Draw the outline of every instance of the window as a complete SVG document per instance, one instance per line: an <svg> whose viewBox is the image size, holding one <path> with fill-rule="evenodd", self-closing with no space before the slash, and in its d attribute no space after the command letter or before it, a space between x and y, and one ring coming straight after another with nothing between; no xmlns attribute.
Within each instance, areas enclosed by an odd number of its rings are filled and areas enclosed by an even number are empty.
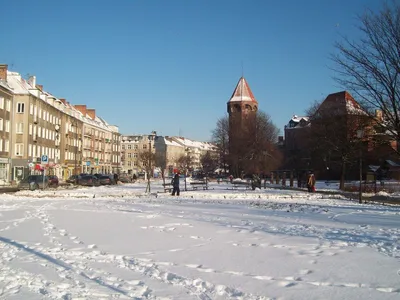
<svg viewBox="0 0 400 300"><path fill-rule="evenodd" d="M138 149L138 145L134 145L134 149L137 150Z"/></svg>
<svg viewBox="0 0 400 300"><path fill-rule="evenodd" d="M9 140L5 140L5 144L4 147L5 145L4 150L5 152L9 152Z"/></svg>
<svg viewBox="0 0 400 300"><path fill-rule="evenodd" d="M147 145L145 143L143 146L143 150L146 150L147 149Z"/></svg>
<svg viewBox="0 0 400 300"><path fill-rule="evenodd" d="M37 131L38 129L38 137L41 137L41 128L39 125Z"/></svg>
<svg viewBox="0 0 400 300"><path fill-rule="evenodd" d="M17 105L17 113L24 113L24 103L20 102L18 102Z"/></svg>
<svg viewBox="0 0 400 300"><path fill-rule="evenodd" d="M0 109L4 109L4 97L0 97Z"/></svg>
<svg viewBox="0 0 400 300"><path fill-rule="evenodd" d="M36 157L36 145L33 145L32 153L32 157Z"/></svg>
<svg viewBox="0 0 400 300"><path fill-rule="evenodd" d="M18 156L23 156L24 146L25 145L21 143L17 143L16 145L15 143L15 155Z"/></svg>
<svg viewBox="0 0 400 300"><path fill-rule="evenodd" d="M32 135L33 129L33 128L32 124L29 124L29 135Z"/></svg>
<svg viewBox="0 0 400 300"><path fill-rule="evenodd" d="M132 153L128 153L128 158L131 158L132 157Z"/></svg>
<svg viewBox="0 0 400 300"><path fill-rule="evenodd" d="M125 145L122 145L122 150L125 150Z"/></svg>
<svg viewBox="0 0 400 300"><path fill-rule="evenodd" d="M132 149L132 145L128 145L128 150Z"/></svg>
<svg viewBox="0 0 400 300"><path fill-rule="evenodd" d="M5 130L6 132L10 132L10 121L8 120L6 120L5 126Z"/></svg>
<svg viewBox="0 0 400 300"><path fill-rule="evenodd" d="M28 156L31 157L32 155L32 146L30 143L28 146Z"/></svg>
<svg viewBox="0 0 400 300"><path fill-rule="evenodd" d="M127 165L128 163L128 167L132 167L130 166L132 165L130 161L128 161Z"/></svg>
<svg viewBox="0 0 400 300"><path fill-rule="evenodd" d="M4 119L0 118L0 131L3 131L3 120Z"/></svg>
<svg viewBox="0 0 400 300"><path fill-rule="evenodd" d="M0 139L0 151L3 151L3 141L4 140Z"/></svg>
<svg viewBox="0 0 400 300"><path fill-rule="evenodd" d="M11 100L7 100L6 103L6 109L9 113L11 109Z"/></svg>
<svg viewBox="0 0 400 300"><path fill-rule="evenodd" d="M30 105L30 114L33 115L34 109L34 107L32 103Z"/></svg>
<svg viewBox="0 0 400 300"><path fill-rule="evenodd" d="M17 123L16 126L16 133L19 134L23 134L23 123Z"/></svg>

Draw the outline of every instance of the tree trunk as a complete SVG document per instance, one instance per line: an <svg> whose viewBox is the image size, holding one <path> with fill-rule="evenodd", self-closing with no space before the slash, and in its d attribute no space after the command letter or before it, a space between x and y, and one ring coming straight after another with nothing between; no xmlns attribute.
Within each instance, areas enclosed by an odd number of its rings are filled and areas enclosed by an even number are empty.
<svg viewBox="0 0 400 300"><path fill-rule="evenodd" d="M346 168L346 164L344 160L342 160L341 170L340 185L340 190L343 190L344 188L345 176Z"/></svg>

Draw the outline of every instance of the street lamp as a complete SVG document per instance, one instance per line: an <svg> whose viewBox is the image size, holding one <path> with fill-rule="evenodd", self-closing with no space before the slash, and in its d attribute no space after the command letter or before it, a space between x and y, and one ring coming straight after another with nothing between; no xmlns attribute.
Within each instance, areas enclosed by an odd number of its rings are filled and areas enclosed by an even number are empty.
<svg viewBox="0 0 400 300"><path fill-rule="evenodd" d="M150 178L152 171L152 156L151 141L155 139L156 133L155 131L152 131L150 135L148 136L149 146L148 162L147 177L148 183L146 189L146 193L148 189L149 194L151 192L150 183Z"/></svg>
<svg viewBox="0 0 400 300"><path fill-rule="evenodd" d="M361 205L362 201L362 139L364 135L364 130L362 129L358 130L357 131L357 138L358 138L360 143L359 150L359 188L359 202Z"/></svg>

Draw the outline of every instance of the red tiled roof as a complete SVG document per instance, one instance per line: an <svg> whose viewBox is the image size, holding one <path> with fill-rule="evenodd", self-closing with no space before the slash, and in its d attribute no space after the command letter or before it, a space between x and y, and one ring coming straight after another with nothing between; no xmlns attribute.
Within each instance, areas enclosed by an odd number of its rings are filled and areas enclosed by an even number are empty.
<svg viewBox="0 0 400 300"><path fill-rule="evenodd" d="M244 77L241 77L238 82L236 87L229 101L229 102L238 101L249 101L257 103L257 101L254 96L247 82Z"/></svg>

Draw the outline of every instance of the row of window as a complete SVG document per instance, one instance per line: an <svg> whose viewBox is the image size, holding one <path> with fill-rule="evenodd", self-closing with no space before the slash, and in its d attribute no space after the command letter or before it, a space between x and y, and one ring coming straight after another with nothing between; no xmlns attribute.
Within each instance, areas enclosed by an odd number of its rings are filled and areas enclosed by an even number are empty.
<svg viewBox="0 0 400 300"><path fill-rule="evenodd" d="M47 111L41 109L31 103L30 106L30 115L33 115L35 119L36 117L41 118L44 120L53 124L60 124L60 119L57 117L53 115L52 115ZM17 112L20 113L24 113L24 103L17 103Z"/></svg>
<svg viewBox="0 0 400 300"><path fill-rule="evenodd" d="M122 145L122 149L125 150L125 149L129 150L134 149L136 150L139 149L139 145L134 144L136 145L127 144L129 145ZM147 144L143 144L142 147L142 149L146 150L148 145ZM155 148L155 146L153 143L153 148ZM133 145L133 149L132 147Z"/></svg>
<svg viewBox="0 0 400 300"><path fill-rule="evenodd" d="M10 132L10 121L8 120L3 120L1 117L0 119L0 131L3 131L5 128L5 132Z"/></svg>
<svg viewBox="0 0 400 300"><path fill-rule="evenodd" d="M0 109L4 109L4 108L6 105L6 109L9 113L11 109L11 100L5 100L5 98L4 97L0 97Z"/></svg>
<svg viewBox="0 0 400 300"><path fill-rule="evenodd" d="M137 166L137 162L133 161L135 162L128 161L127 164L128 167L133 167L131 166L136 167Z"/></svg>
<svg viewBox="0 0 400 300"><path fill-rule="evenodd" d="M3 142L3 139L0 139L0 152L9 152L9 140L4 140Z"/></svg>

